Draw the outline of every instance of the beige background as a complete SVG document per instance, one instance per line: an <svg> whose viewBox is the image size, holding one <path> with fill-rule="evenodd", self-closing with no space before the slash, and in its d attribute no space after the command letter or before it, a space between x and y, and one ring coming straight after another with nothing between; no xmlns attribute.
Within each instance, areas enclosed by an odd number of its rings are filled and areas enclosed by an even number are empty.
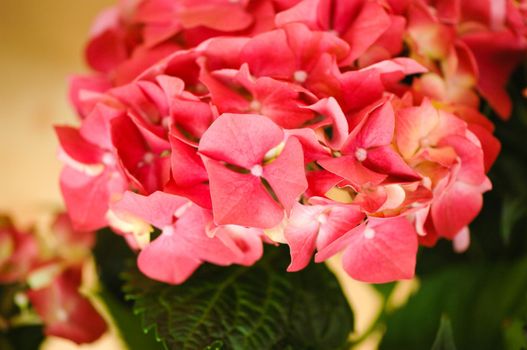
<svg viewBox="0 0 527 350"><path fill-rule="evenodd" d="M20 223L29 223L61 206L58 181L60 165L55 156L57 145L51 125L59 123L76 124L75 116L66 98L68 75L85 71L82 52L90 24L97 12L112 4L113 0L0 0L0 211L14 214ZM359 332L365 329L374 316L379 301L368 286L351 281L346 275L338 273L356 310L356 321ZM94 345L79 347L83 349L100 349L117 350L121 348L114 334L109 334ZM51 338L44 346L48 350L78 349L70 342ZM364 348L376 347L373 338Z"/></svg>

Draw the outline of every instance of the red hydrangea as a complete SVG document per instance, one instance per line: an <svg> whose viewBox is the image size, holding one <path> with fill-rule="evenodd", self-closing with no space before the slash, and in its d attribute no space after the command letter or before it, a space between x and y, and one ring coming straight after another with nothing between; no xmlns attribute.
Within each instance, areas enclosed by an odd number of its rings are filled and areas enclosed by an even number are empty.
<svg viewBox="0 0 527 350"><path fill-rule="evenodd" d="M63 213L57 215L50 229L51 234L39 233L33 230L23 231L17 229L8 217L0 217L0 284L20 285L18 294L22 296L22 300L27 299L31 306L43 323L45 335L54 336L68 339L78 344L89 343L95 341L107 331L107 324L87 297L81 293L83 267L90 255L90 251L95 241L94 232L74 231L67 215ZM28 307L24 303L23 308Z"/></svg>
<svg viewBox="0 0 527 350"><path fill-rule="evenodd" d="M526 50L524 12L514 1L409 0L250 0L228 1L146 0L122 3L98 17L85 53L94 74L73 78L70 95L81 118L79 127L56 127L61 146L59 156L66 163L61 178L62 191L73 223L78 229L93 230L108 225L123 236L134 249L141 250L137 265L148 277L171 283L183 283L201 263L250 265L261 257L263 243L284 243L290 246L292 262L288 270L295 271L307 266L313 254L319 263L342 251L343 268L357 280L380 283L413 277L418 244L431 246L440 238L453 239L458 248L468 246L468 226L481 209L483 193L492 188L486 174L499 153L500 145L493 135L493 124L478 112L481 95L505 119L511 107L503 86ZM154 227L162 233L153 239Z"/></svg>

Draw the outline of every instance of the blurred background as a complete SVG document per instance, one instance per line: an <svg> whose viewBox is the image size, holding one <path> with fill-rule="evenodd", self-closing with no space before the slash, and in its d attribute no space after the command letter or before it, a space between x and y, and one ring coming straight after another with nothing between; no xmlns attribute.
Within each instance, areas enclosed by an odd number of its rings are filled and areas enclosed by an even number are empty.
<svg viewBox="0 0 527 350"><path fill-rule="evenodd" d="M67 101L67 78L70 74L86 71L86 67L83 61L83 48L92 19L100 10L112 4L113 0L0 0L0 73L2 84L0 84L0 158L1 162L0 183L0 210L13 213L22 220L30 214L47 211L61 204L58 188L58 177L60 165L55 156L57 145L51 125L59 123L75 123L75 116Z"/></svg>
<svg viewBox="0 0 527 350"><path fill-rule="evenodd" d="M67 100L67 77L71 74L86 71L82 53L92 19L100 10L112 4L113 0L0 0L0 74L1 78L0 95L0 212L12 214L20 224L27 225L40 220L62 206L58 184L60 164L56 157L57 144L52 127L53 124L76 124L76 117ZM117 350L121 348L113 332L92 345L79 347L68 341L59 339L48 339L42 348L49 350L88 349L108 349Z"/></svg>

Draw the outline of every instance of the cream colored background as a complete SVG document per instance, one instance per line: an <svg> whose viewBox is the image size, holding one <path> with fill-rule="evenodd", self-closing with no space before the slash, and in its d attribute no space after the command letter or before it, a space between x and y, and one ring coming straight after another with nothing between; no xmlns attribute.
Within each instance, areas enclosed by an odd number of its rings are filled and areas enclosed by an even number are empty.
<svg viewBox="0 0 527 350"><path fill-rule="evenodd" d="M59 123L76 124L75 116L66 98L68 75L85 71L82 52L90 24L97 12L112 4L113 0L0 0L0 211L14 214L20 223L29 223L42 215L61 207L58 180L60 165L55 156L57 145L51 125ZM355 309L357 327L359 332L365 329L374 316L379 301L368 286L351 281L346 275L338 273ZM118 350L122 348L113 333L93 345L80 347L86 349ZM52 339L43 346L47 350L77 349L73 343L57 339ZM362 348L374 348L376 342L373 338Z"/></svg>

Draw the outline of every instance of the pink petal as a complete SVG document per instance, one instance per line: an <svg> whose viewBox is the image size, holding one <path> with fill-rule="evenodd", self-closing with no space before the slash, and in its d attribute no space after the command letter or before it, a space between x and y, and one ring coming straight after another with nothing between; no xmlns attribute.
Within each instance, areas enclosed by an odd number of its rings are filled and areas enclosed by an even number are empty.
<svg viewBox="0 0 527 350"><path fill-rule="evenodd" d="M341 177L323 169L321 170L309 171L305 174L308 182L308 188L305 195L308 197L319 196L325 196L328 191L342 181Z"/></svg>
<svg viewBox="0 0 527 350"><path fill-rule="evenodd" d="M327 140L327 144L333 149L341 149L341 147L347 137L349 133L347 120L338 103L333 97L329 97L331 98L321 100L313 105L309 106L309 108L325 116L329 119L330 123L329 125L332 126L333 136L331 140Z"/></svg>
<svg viewBox="0 0 527 350"><path fill-rule="evenodd" d="M315 117L313 112L308 109L304 108L305 104L302 100L299 90L297 86L289 83L276 80L267 77L263 77L257 79L252 89L255 100L261 103L261 114L268 117L281 127L289 129L301 127L307 123Z"/></svg>
<svg viewBox="0 0 527 350"><path fill-rule="evenodd" d="M468 250L468 249L470 245L470 232L468 228L469 227L464 227L453 239L453 247L455 252L458 253L463 253Z"/></svg>
<svg viewBox="0 0 527 350"><path fill-rule="evenodd" d="M0 243L3 249L0 255L0 283L5 284L16 283L25 280L30 272L41 264L41 248L36 235L32 232L23 232L18 230L8 218L1 216L0 231Z"/></svg>
<svg viewBox="0 0 527 350"><path fill-rule="evenodd" d="M231 224L262 228L270 228L279 224L282 219L284 214L283 210L278 203L274 201L270 194L266 191L259 178L250 174L241 174L228 169L223 165L216 161L209 159L204 159L205 166L209 175L211 196L215 223L220 225Z"/></svg>
<svg viewBox="0 0 527 350"><path fill-rule="evenodd" d="M367 70L349 71L341 75L339 79L342 86L341 89L343 94L342 98L338 99L341 106L344 112L361 109L380 99L385 89L381 79L381 74L378 70L368 69Z"/></svg>
<svg viewBox="0 0 527 350"><path fill-rule="evenodd" d="M438 198L434 200L431 212L433 219L434 225L439 235L451 239L466 226L475 219L482 207L483 202L482 193L478 188L462 182L458 181L443 191Z"/></svg>
<svg viewBox="0 0 527 350"><path fill-rule="evenodd" d="M263 231L258 229L242 227L243 226L228 225L220 226L215 230L215 235L227 248L231 250L235 257L236 258L232 261L237 264L248 266L252 265L262 257L263 253L263 248L262 239Z"/></svg>
<svg viewBox="0 0 527 350"><path fill-rule="evenodd" d="M501 117L505 119L510 115L512 107L510 99L506 92L505 87L510 75L514 69L524 57L525 44L508 31L503 31L498 33L488 32L480 32L464 36L463 40L468 46L473 53L476 59L480 73L480 78L478 84L479 90Z"/></svg>
<svg viewBox="0 0 527 350"><path fill-rule="evenodd" d="M117 202L112 204L111 209L114 211L128 213L140 218L160 229L173 223L177 210L188 203L188 199L158 191L146 196L141 195L130 191L126 191L121 199Z"/></svg>
<svg viewBox="0 0 527 350"><path fill-rule="evenodd" d="M314 130L306 128L300 129L283 130L287 137L293 136L300 141L303 151L306 164L319 159L326 158L330 156L330 151L326 147L322 146L317 137Z"/></svg>
<svg viewBox="0 0 527 350"><path fill-rule="evenodd" d="M80 294L79 290L81 286L81 268L71 268L58 276L49 286L36 290L31 290L27 292L28 297L36 311L43 321L45 334L49 336L55 336L68 339L78 344L89 343L93 342L102 336L107 330L107 326L104 320L90 302L90 301Z"/></svg>
<svg viewBox="0 0 527 350"><path fill-rule="evenodd" d="M244 47L240 57L242 61L248 63L252 73L258 76L270 76L274 78L290 79L297 68L295 55L288 44L286 34L284 30L277 30L261 34L251 39Z"/></svg>
<svg viewBox="0 0 527 350"><path fill-rule="evenodd" d="M366 227L364 223L355 227L338 238L323 248L319 250L315 256L315 262L322 262L326 260L345 249L353 240L356 235L361 235L364 231Z"/></svg>
<svg viewBox="0 0 527 350"><path fill-rule="evenodd" d="M370 183L374 185L381 183L388 176L385 174L381 174L367 168L361 163L357 161L355 155L349 155L336 158L330 158L319 160L317 163L325 169L348 180L357 188L358 188L365 184Z"/></svg>
<svg viewBox="0 0 527 350"><path fill-rule="evenodd" d="M359 124L360 128L354 140L349 144L366 149L373 147L384 146L391 143L394 135L395 121L393 108L389 102L387 102L382 105L371 112L366 118L363 123ZM349 149L346 145L344 149Z"/></svg>
<svg viewBox="0 0 527 350"><path fill-rule="evenodd" d="M385 146L367 150L367 157L363 164L371 170L380 173L385 174L402 181L416 181L421 179L420 175L413 170L401 157L398 153L394 151L392 147L388 146Z"/></svg>
<svg viewBox="0 0 527 350"><path fill-rule="evenodd" d="M469 124L469 130L475 134L478 138L481 144L484 155L485 173L489 171L500 153L501 149L501 144L499 140L492 134L492 132L480 125L474 124Z"/></svg>
<svg viewBox="0 0 527 350"><path fill-rule="evenodd" d="M296 203L293 208L285 230L285 237L290 248L291 262L287 270L290 272L299 271L308 265L316 246L316 241L320 225L316 218L323 212L323 206L309 206Z"/></svg>
<svg viewBox="0 0 527 350"><path fill-rule="evenodd" d="M227 237L227 231L220 232L220 236L211 237L207 234L207 230L213 226L212 217L210 211L192 205L184 214L180 220L176 222L176 233L178 237L185 242L185 245L191 247L189 251L203 260L214 264L227 266L245 260L242 246L238 246L235 242L226 238L235 238L233 232ZM246 230L246 234L254 233L254 230ZM241 240L237 242L244 244ZM249 250L256 248L250 247ZM255 252L249 252L250 255Z"/></svg>
<svg viewBox="0 0 527 350"><path fill-rule="evenodd" d="M232 89L228 87L213 76L202 66L200 74L200 81L206 86L210 93L212 101L217 108L220 114L228 112L233 113L241 113L247 111L249 106L249 101L244 97Z"/></svg>
<svg viewBox="0 0 527 350"><path fill-rule="evenodd" d="M106 218L106 214L110 197L108 186L111 174L107 171L96 177L89 176L66 166L62 171L60 181L60 185L63 197L71 219L75 229L81 231L90 231L99 229L107 225Z"/></svg>
<svg viewBox="0 0 527 350"><path fill-rule="evenodd" d="M439 146L449 146L454 149L461 162L461 166L456 176L457 180L462 181L477 186L486 180L484 165L484 159L483 150L465 137L454 135L443 138L439 144Z"/></svg>
<svg viewBox="0 0 527 350"><path fill-rule="evenodd" d="M350 276L357 280L370 283L385 283L401 279L409 279L413 277L415 272L416 257L418 246L416 232L410 223L403 217L398 217L387 219L372 219L363 232L355 234L349 242L343 256L343 267Z"/></svg>
<svg viewBox="0 0 527 350"><path fill-rule="evenodd" d="M295 6L288 9L277 14L275 20L277 26L280 27L285 25L285 24L298 22L306 24L310 28L314 30L321 29L327 29L325 28L320 28L322 17L319 10L319 6L325 1L317 0L306 0L298 2Z"/></svg>
<svg viewBox="0 0 527 350"><path fill-rule="evenodd" d="M221 31L237 31L248 27L253 21L252 17L240 6L234 3L229 5L228 3L223 5L218 4L214 5L200 4L196 4L188 7L179 13L179 18L183 26L187 28L202 26Z"/></svg>
<svg viewBox="0 0 527 350"><path fill-rule="evenodd" d="M62 150L67 153L67 155L76 161L85 164L97 164L101 163L102 151L99 147L89 142L82 137L78 129L72 127L62 126L56 126L55 131L58 137Z"/></svg>
<svg viewBox="0 0 527 350"><path fill-rule="evenodd" d="M127 50L123 38L124 34L121 28L119 28L119 15L116 8L112 8L100 14L96 21L92 31L92 38L85 49L85 53L88 64L93 68L101 72L109 72L127 58Z"/></svg>
<svg viewBox="0 0 527 350"><path fill-rule="evenodd" d="M355 205L334 205L329 208L325 222L321 225L317 239L317 250L321 251L337 240L348 232L359 226L365 216L361 211L359 207Z"/></svg>
<svg viewBox="0 0 527 350"><path fill-rule="evenodd" d="M197 149L184 143L171 134L169 135L171 146L171 163L172 177L178 185L187 186L195 185L196 184L206 182L208 178L203 162L197 153Z"/></svg>
<svg viewBox="0 0 527 350"><path fill-rule="evenodd" d="M85 76L79 75L74 75L69 78L69 90L68 94L71 104L74 106L81 117L86 117L90 112L93 105L92 103L86 103L82 97L83 92L87 91L99 93L103 93L113 86L107 77L103 75L89 75Z"/></svg>
<svg viewBox="0 0 527 350"><path fill-rule="evenodd" d="M137 263L140 270L147 276L153 279L164 282L174 284L179 284L185 281L200 266L202 262L192 251L193 247L186 245L184 240L179 237L180 232L176 232L170 227L163 231L161 235L141 251L138 257Z"/></svg>
<svg viewBox="0 0 527 350"><path fill-rule="evenodd" d="M171 54L175 51L180 49L179 45L167 42L151 48L149 47L141 47L136 48L131 57L116 67L114 75L114 84L118 86L130 83L150 67Z"/></svg>
<svg viewBox="0 0 527 350"><path fill-rule="evenodd" d="M352 62L367 50L389 27L391 23L390 18L382 6L374 2L366 2L352 24L342 36L351 46L351 51L347 60L347 62Z"/></svg>
<svg viewBox="0 0 527 350"><path fill-rule="evenodd" d="M204 134L199 145L199 152L204 155L213 159L222 161L249 169L253 166L262 162L266 153L273 148L279 145L283 140L284 136L282 130L268 118L259 115L249 114L223 114L216 120Z"/></svg>
<svg viewBox="0 0 527 350"><path fill-rule="evenodd" d="M425 100L421 106L402 109L397 113L396 122L396 140L397 146L402 156L406 159L411 158L418 150L421 146L421 140L427 136L439 122L439 115L428 100Z"/></svg>
<svg viewBox="0 0 527 350"><path fill-rule="evenodd" d="M307 188L307 182L304 167L304 159L300 142L295 137L290 137L287 141L285 146L278 158L264 166L263 176L268 182L287 212L290 211L293 205Z"/></svg>
<svg viewBox="0 0 527 350"><path fill-rule="evenodd" d="M84 120L80 128L80 132L83 138L92 143L97 145L101 148L108 150L112 149L113 147L111 139L111 120L124 114L124 111L118 108L111 107L103 103L99 103L93 108L91 112Z"/></svg>

